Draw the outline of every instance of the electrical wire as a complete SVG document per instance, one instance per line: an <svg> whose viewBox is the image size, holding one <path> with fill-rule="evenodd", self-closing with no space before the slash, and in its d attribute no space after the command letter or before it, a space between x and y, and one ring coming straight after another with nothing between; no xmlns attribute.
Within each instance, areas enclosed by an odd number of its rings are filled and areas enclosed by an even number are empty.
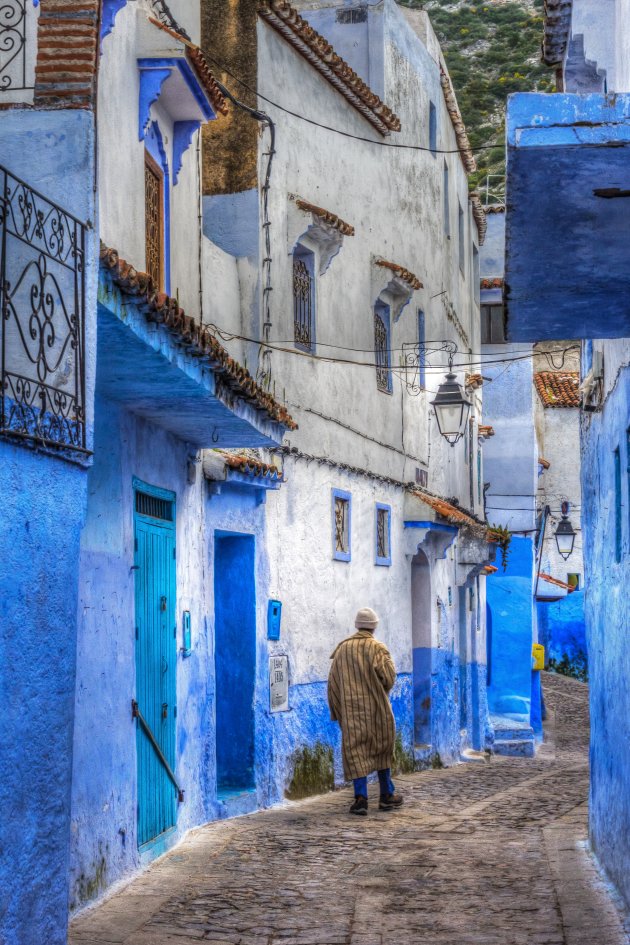
<svg viewBox="0 0 630 945"><path fill-rule="evenodd" d="M382 147L401 150L409 150L421 152L429 152L433 154L461 155L461 149L443 150L415 145L394 143L361 136L321 123L300 113L284 107L252 87L204 49L204 55L208 59L224 73L236 81L245 89L278 110L314 126L354 140ZM501 145L481 145L469 148L472 151L494 150Z"/></svg>

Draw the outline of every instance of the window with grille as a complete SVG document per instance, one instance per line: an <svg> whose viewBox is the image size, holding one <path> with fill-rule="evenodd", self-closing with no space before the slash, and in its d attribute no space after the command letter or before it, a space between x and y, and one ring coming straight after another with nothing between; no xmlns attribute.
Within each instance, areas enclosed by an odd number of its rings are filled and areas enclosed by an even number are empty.
<svg viewBox="0 0 630 945"><path fill-rule="evenodd" d="M299 246L293 254L293 288L294 310L294 338L296 346L305 350L313 351L315 339L314 329L314 254L303 247Z"/></svg>
<svg viewBox="0 0 630 945"><path fill-rule="evenodd" d="M173 502L167 499L154 495L140 491L136 491L136 513L152 518L170 522L173 522Z"/></svg>
<svg viewBox="0 0 630 945"><path fill-rule="evenodd" d="M429 147L432 154L436 157L437 147L437 110L435 104L431 101L429 104Z"/></svg>
<svg viewBox="0 0 630 945"><path fill-rule="evenodd" d="M450 239L450 206L449 183L449 170L445 159L443 170L443 220L445 236Z"/></svg>
<svg viewBox="0 0 630 945"><path fill-rule="evenodd" d="M163 289L163 240L164 236L163 185L163 175L155 161L145 151L145 232L146 254L146 270L159 288Z"/></svg>
<svg viewBox="0 0 630 945"><path fill-rule="evenodd" d="M335 560L350 561L351 553L351 494L335 489L332 494L333 510L333 556Z"/></svg>
<svg viewBox="0 0 630 945"><path fill-rule="evenodd" d="M502 344L506 342L505 329L504 306L500 303L498 304L485 304L481 306L481 340L482 344Z"/></svg>
<svg viewBox="0 0 630 945"><path fill-rule="evenodd" d="M463 275L465 272L465 218L464 211L460 203L458 206L458 245L459 267Z"/></svg>
<svg viewBox="0 0 630 945"><path fill-rule="evenodd" d="M426 389L426 323L425 314L422 310L418 310L418 356L419 378L419 384L422 389Z"/></svg>
<svg viewBox="0 0 630 945"><path fill-rule="evenodd" d="M377 502L376 507L376 559L375 564L383 566L391 566L391 507Z"/></svg>
<svg viewBox="0 0 630 945"><path fill-rule="evenodd" d="M378 389L391 394L392 390L391 355L390 346L390 307L382 303L377 303L374 310L375 357L377 384Z"/></svg>

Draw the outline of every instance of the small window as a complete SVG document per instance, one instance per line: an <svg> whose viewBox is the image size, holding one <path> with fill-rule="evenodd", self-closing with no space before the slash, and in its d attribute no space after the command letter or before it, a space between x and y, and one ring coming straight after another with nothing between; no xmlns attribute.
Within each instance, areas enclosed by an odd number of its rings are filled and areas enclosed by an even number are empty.
<svg viewBox="0 0 630 945"><path fill-rule="evenodd" d="M391 366L390 327L390 307L379 301L374 308L375 356L377 384L378 389L391 394L393 389Z"/></svg>
<svg viewBox="0 0 630 945"><path fill-rule="evenodd" d="M147 272L159 289L163 289L164 231L164 180L162 171L150 155L145 150L145 231L146 253L146 268Z"/></svg>
<svg viewBox="0 0 630 945"><path fill-rule="evenodd" d="M623 539L622 526L622 508L621 463L621 455L620 450L618 447L614 452L615 503L615 558L616 562L620 562L622 558Z"/></svg>
<svg viewBox="0 0 630 945"><path fill-rule="evenodd" d="M481 344L502 344L506 342L505 333L504 308L502 304L486 304L481 306Z"/></svg>
<svg viewBox="0 0 630 945"><path fill-rule="evenodd" d="M465 272L465 220L464 211L460 203L458 206L458 245L459 267L463 275Z"/></svg>
<svg viewBox="0 0 630 945"><path fill-rule="evenodd" d="M437 110L435 104L431 101L429 104L429 147L432 154L436 157L437 147Z"/></svg>
<svg viewBox="0 0 630 945"><path fill-rule="evenodd" d="M419 384L422 389L426 389L426 326L425 313L421 310L418 311L418 355L419 377Z"/></svg>
<svg viewBox="0 0 630 945"><path fill-rule="evenodd" d="M338 10L336 14L336 21L341 24L353 24L367 22L368 13L366 5L362 5L357 8L348 10Z"/></svg>
<svg viewBox="0 0 630 945"><path fill-rule="evenodd" d="M377 502L376 507L376 555L375 564L381 566L391 566L392 561L391 556L391 507Z"/></svg>
<svg viewBox="0 0 630 945"><path fill-rule="evenodd" d="M447 164L445 160L443 170L443 221L445 236L450 239L450 209L449 186L449 172Z"/></svg>
<svg viewBox="0 0 630 945"><path fill-rule="evenodd" d="M333 559L347 562L351 560L351 494L338 490L333 490L332 495L333 537Z"/></svg>
<svg viewBox="0 0 630 945"><path fill-rule="evenodd" d="M569 586L579 590L581 586L581 575L578 573L569 573L567 576L567 582Z"/></svg>
<svg viewBox="0 0 630 945"><path fill-rule="evenodd" d="M480 263L478 247L473 242L473 255L472 278L472 283L473 299L476 305L480 305Z"/></svg>
<svg viewBox="0 0 630 945"><path fill-rule="evenodd" d="M314 280L314 254L299 244L293 255L293 288L294 310L294 338L296 347L313 352L315 344Z"/></svg>

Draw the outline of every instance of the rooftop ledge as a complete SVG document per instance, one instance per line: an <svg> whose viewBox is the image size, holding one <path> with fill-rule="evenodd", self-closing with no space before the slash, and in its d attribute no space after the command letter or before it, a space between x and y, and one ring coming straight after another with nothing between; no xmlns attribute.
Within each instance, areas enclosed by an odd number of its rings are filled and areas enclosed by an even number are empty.
<svg viewBox="0 0 630 945"><path fill-rule="evenodd" d="M630 242L626 233L630 203L630 95L518 93L508 98L507 125L506 297L508 340L520 343L562 338L609 338L630 336Z"/></svg>

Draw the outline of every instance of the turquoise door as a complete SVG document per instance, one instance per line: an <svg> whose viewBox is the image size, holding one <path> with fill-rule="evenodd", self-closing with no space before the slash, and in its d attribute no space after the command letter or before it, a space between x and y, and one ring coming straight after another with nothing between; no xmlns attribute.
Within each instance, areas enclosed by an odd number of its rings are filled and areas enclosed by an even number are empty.
<svg viewBox="0 0 630 945"><path fill-rule="evenodd" d="M136 679L136 699L139 711L145 720L171 769L175 770L176 702L176 627L175 494L134 481L135 513L134 527L135 549ZM138 722L137 729L138 804L138 843L140 847L153 841L174 826L176 821L177 795L166 769L148 735Z"/></svg>

